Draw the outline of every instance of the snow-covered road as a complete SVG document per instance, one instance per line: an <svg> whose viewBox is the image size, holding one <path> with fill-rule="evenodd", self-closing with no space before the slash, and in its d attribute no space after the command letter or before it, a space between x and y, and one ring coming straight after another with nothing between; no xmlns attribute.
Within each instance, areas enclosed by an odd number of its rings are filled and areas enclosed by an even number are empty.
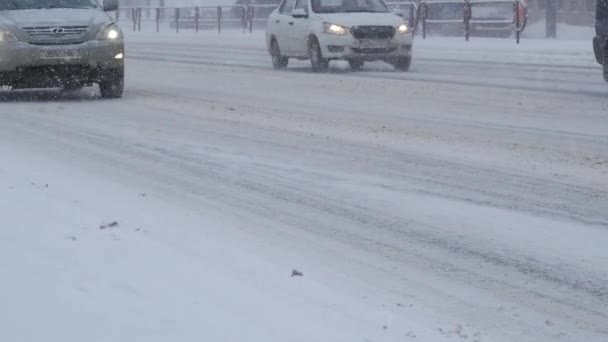
<svg viewBox="0 0 608 342"><path fill-rule="evenodd" d="M0 210L4 223L0 236L0 299L0 340L101 341L247 341L607 341L608 333L608 91L587 52L577 62L573 47L556 56L553 46L506 54L495 48L441 57L432 53L443 49L425 42L410 74L393 73L380 63L353 74L338 63L328 75L310 74L304 62L296 62L285 72L272 71L260 39L245 43L241 40L172 42L170 37L130 37L127 91L123 100L102 102L89 90L56 98L57 93L5 93L0 96ZM289 277L295 268L305 277ZM115 220L119 226L99 229Z"/></svg>
<svg viewBox="0 0 608 342"><path fill-rule="evenodd" d="M588 41L559 41L523 40L521 46L510 40L475 38L468 43L458 38L444 38L434 37L426 40L417 39L415 43L414 65L410 74L394 73L393 68L383 63L368 63L364 73L354 73L359 77L410 80L423 82L487 87L576 94L605 97L603 82ZM186 32L178 34L170 32L154 33L129 33L131 40L129 54L132 59L154 61L167 61L198 65L223 65L270 70L268 53L265 48L264 35L258 32L252 35L229 32L220 35L208 32L197 34ZM310 72L309 62L292 60L290 71ZM346 63L333 63L332 71L343 76L352 75Z"/></svg>

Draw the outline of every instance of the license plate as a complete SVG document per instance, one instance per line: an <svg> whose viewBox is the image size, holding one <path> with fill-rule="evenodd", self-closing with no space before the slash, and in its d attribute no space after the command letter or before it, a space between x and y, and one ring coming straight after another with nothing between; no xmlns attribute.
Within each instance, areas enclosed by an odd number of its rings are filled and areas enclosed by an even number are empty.
<svg viewBox="0 0 608 342"><path fill-rule="evenodd" d="M81 58L81 55L79 50L73 49L46 49L41 52L41 57L47 59L76 59Z"/></svg>
<svg viewBox="0 0 608 342"><path fill-rule="evenodd" d="M362 48L384 48L389 46L390 42L387 40L373 40L369 39L371 40L360 40L359 43L359 47Z"/></svg>

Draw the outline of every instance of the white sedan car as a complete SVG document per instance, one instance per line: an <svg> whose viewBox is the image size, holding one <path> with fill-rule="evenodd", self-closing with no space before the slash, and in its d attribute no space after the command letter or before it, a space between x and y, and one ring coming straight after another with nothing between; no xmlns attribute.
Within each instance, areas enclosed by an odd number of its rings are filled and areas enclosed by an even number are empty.
<svg viewBox="0 0 608 342"><path fill-rule="evenodd" d="M267 25L266 42L275 69L282 69L286 67L290 58L310 59L313 71L322 72L327 71L330 60L347 60L353 70L361 69L365 61L381 60L393 64L397 70L407 71L411 65L413 37L412 31L403 18L390 11L383 0L283 0L280 6L270 15Z"/></svg>

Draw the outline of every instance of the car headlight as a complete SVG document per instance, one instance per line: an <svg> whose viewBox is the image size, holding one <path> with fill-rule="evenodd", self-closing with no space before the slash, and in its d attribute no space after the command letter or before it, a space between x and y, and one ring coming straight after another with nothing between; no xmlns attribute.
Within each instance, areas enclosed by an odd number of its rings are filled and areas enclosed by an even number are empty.
<svg viewBox="0 0 608 342"><path fill-rule="evenodd" d="M12 33L9 31L5 29L0 27L0 44L13 42L17 42L18 40L16 36Z"/></svg>
<svg viewBox="0 0 608 342"><path fill-rule="evenodd" d="M398 26L397 27L397 32L400 34L405 34L409 32L409 28L407 24L402 24Z"/></svg>
<svg viewBox="0 0 608 342"><path fill-rule="evenodd" d="M119 27L115 24L111 24L101 28L97 36L98 41L99 40L112 40L110 41L122 39L123 35L122 32Z"/></svg>
<svg viewBox="0 0 608 342"><path fill-rule="evenodd" d="M324 33L339 35L346 35L348 31L348 28L339 25L327 23L324 23Z"/></svg>

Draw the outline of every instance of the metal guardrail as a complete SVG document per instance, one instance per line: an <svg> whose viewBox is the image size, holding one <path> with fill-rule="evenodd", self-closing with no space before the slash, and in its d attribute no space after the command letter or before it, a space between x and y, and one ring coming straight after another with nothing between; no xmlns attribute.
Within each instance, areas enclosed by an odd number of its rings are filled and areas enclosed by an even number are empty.
<svg viewBox="0 0 608 342"><path fill-rule="evenodd" d="M521 35L527 24L527 12L525 7L521 1L517 0L433 0L421 2L420 11L420 19L422 30L422 36L424 40L428 34L428 24L463 24L463 27L466 41L470 40L471 24L499 24L512 25L512 31L514 32L516 43L520 44ZM473 18L473 9L476 7L489 4L502 5L512 5L513 10L513 14L512 18L496 19L485 19ZM463 9L461 18L435 19L436 18L429 19L429 7L436 5L462 5Z"/></svg>
<svg viewBox="0 0 608 342"><path fill-rule="evenodd" d="M249 32L252 32L255 23L266 23L268 17L258 17L257 14L259 10L264 9L275 10L279 5L267 4L253 4L248 6L248 22Z"/></svg>
<svg viewBox="0 0 608 342"><path fill-rule="evenodd" d="M250 10L249 6L241 5L228 5L226 6L208 6L186 7L125 7L120 9L117 13L117 21L130 21L133 26L133 31L141 31L142 22L146 22L155 23L157 32L159 32L163 23L169 23L178 32L184 27L189 27L194 28L196 32L200 31L205 25L210 25L215 26L220 34L225 23L240 23L244 32L249 25ZM226 16L231 10L233 15ZM148 12L146 16L142 16L144 12Z"/></svg>
<svg viewBox="0 0 608 342"><path fill-rule="evenodd" d="M470 39L471 25L482 24L500 24L511 25L517 43L520 44L521 32L525 29L527 22L527 11L521 0L423 0L418 2L410 0L386 2L390 9L407 18L415 33L420 25L422 29L422 38L426 39L429 24L462 24L465 34L466 41ZM182 27L189 26L198 31L205 26L215 26L220 34L225 23L240 23L243 32L252 32L255 23L265 23L268 18L255 16L260 9L275 9L277 5L254 4L252 5L204 6L192 7L123 7L115 14L118 21L132 21L133 31L141 31L142 22L154 22L156 26L156 32L160 31L162 23L170 23L178 33ZM495 19L486 19L474 18L472 14L475 7L490 4L513 6L513 18ZM429 6L443 5L462 5L463 9L460 18L428 18ZM146 11L146 16L141 15Z"/></svg>
<svg viewBox="0 0 608 342"><path fill-rule="evenodd" d="M256 17L257 10L262 9L275 9L278 5L274 5L254 4L256 5L237 5L215 6L179 7L123 7L118 11L116 16L118 21L131 21L133 26L133 31L141 31L142 22L152 22L156 23L156 29L158 33L162 23L169 23L173 25L178 33L181 27L185 24L191 25L197 32L201 29L201 24L206 24L213 23L220 33L224 24L229 23L240 23L244 32L248 30L252 32L255 23L266 22L267 17ZM144 17L142 12L155 12L154 16L148 15ZM233 14L226 17L226 13ZM234 16L236 11L239 16ZM209 15L212 11L213 15Z"/></svg>

